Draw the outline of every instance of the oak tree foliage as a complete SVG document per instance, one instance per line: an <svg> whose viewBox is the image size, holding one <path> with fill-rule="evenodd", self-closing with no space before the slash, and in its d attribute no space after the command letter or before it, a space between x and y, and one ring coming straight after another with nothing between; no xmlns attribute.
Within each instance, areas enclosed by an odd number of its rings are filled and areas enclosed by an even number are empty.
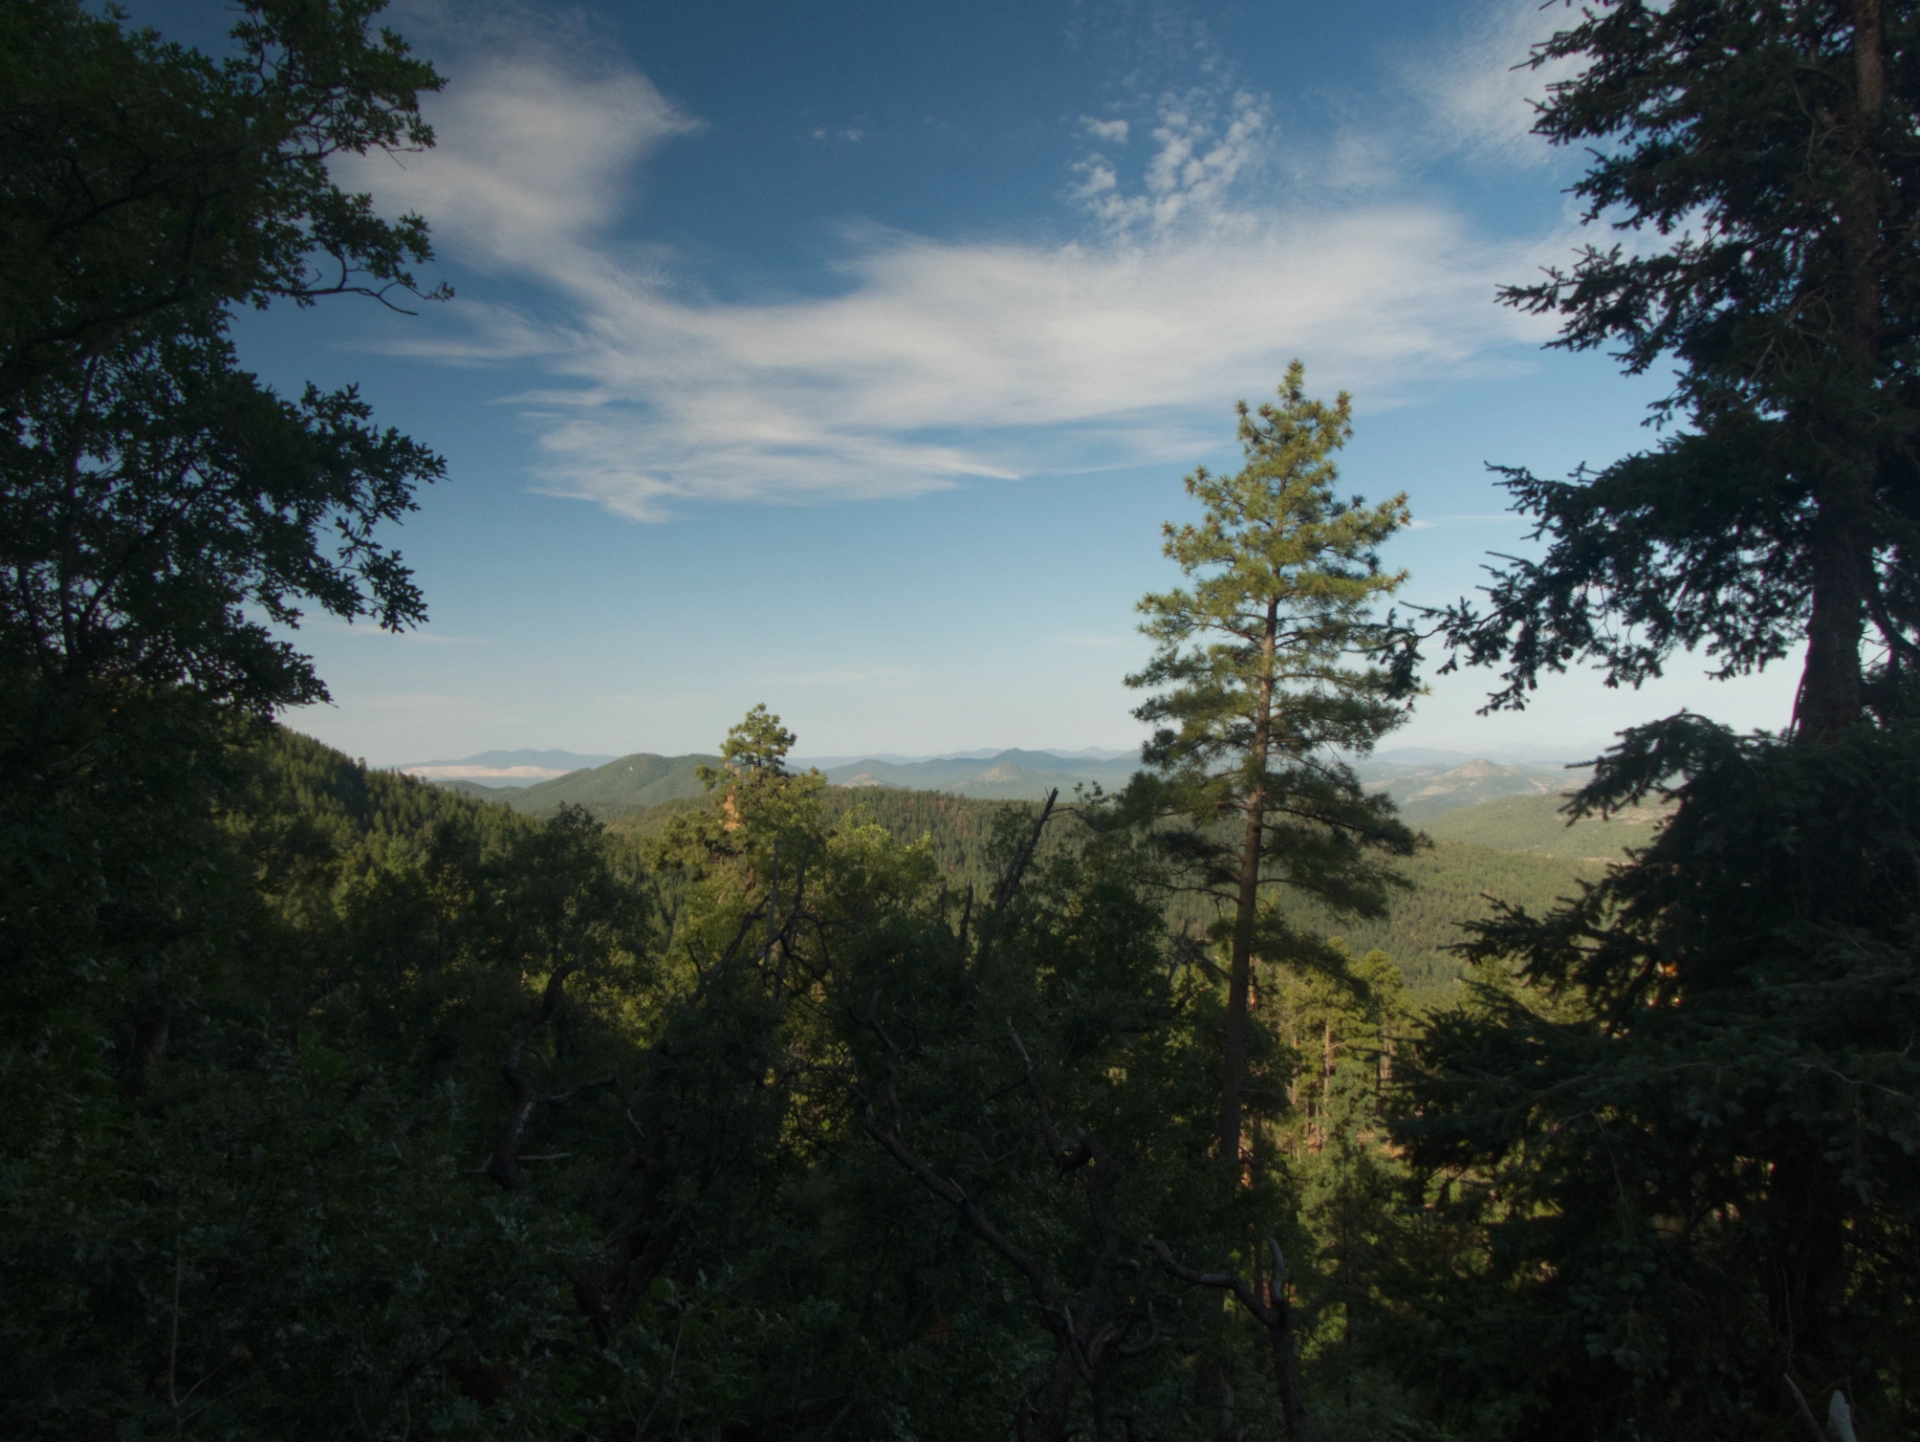
<svg viewBox="0 0 1920 1442"><path fill-rule="evenodd" d="M399 629L425 617L422 597L380 531L413 508L412 490L443 471L432 451L374 422L354 388L283 399L240 366L229 338L230 308L350 292L387 297L420 293L409 266L431 257L423 220L379 218L368 197L341 189L329 165L340 156L430 145L417 97L441 83L394 32L370 28L378 3L264 0L241 9L230 56L217 60L66 0L8 0L0 19L0 435L0 638L10 689L31 688L65 706L89 687L189 683L199 695L257 712L325 697L311 664L272 629L298 620L302 605Z"/></svg>

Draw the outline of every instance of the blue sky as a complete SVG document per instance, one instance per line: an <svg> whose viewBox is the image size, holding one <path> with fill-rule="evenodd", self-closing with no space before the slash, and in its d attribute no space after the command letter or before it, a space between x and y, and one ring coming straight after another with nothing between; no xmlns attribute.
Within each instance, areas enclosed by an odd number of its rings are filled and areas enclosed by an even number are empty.
<svg viewBox="0 0 1920 1442"><path fill-rule="evenodd" d="M435 152L344 167L385 208L426 214L457 299L406 318L353 302L242 319L242 355L276 384L359 382L380 415L445 453L450 471L397 538L429 596L431 624L404 638L316 621L301 632L335 698L288 721L354 754L389 763L524 745L613 753L710 749L752 702L769 703L816 754L1135 744L1124 674L1144 659L1132 603L1174 577L1159 553L1159 522L1185 514L1180 478L1196 464L1233 466L1232 402L1268 394L1297 354L1316 393L1351 390L1358 410L1342 481L1371 498L1406 490L1417 522L1389 554L1413 572L1408 599L1439 602L1474 586L1483 554L1524 544L1483 463L1561 472L1642 446L1654 379L1624 380L1606 358L1541 351L1551 327L1494 304L1494 290L1568 254L1579 238L1564 192L1574 165L1526 133L1539 76L1511 68L1564 11L1523 3L1153 3L1149 0L972 0L968 5L727 0L588 6L419 2L396 6L392 20L451 80L428 108L441 140ZM1569 676L1520 717L1476 718L1485 677L1440 681L1395 742L1482 751L1527 742L1582 752L1626 724L1688 706L1748 727L1785 724L1793 674L1711 686L1687 665L1638 695ZM224 22L214 4L135 6L136 18L206 44Z"/></svg>

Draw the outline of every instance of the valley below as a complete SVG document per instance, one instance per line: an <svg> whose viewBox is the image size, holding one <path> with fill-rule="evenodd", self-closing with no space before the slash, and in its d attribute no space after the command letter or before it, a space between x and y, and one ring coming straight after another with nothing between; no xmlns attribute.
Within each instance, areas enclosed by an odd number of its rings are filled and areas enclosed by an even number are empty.
<svg viewBox="0 0 1920 1442"><path fill-rule="evenodd" d="M1316 934L1340 937L1354 954L1386 951L1415 995L1435 1000L1453 990L1465 967L1454 947L1501 902L1539 915L1651 839L1665 810L1651 806L1574 821L1563 812L1572 791L1591 774L1583 767L1548 767L1410 749L1363 758L1354 768L1369 791L1384 791L1426 842L1397 866L1409 885L1393 896L1384 917L1343 916L1310 898L1289 901L1298 925ZM925 842L954 887L991 888L986 852L996 818L1010 807L1028 811L1057 789L1061 803L1123 788L1138 766L1130 754L1011 750L932 758L822 758L828 811L840 823L872 821L903 842ZM479 780L444 773L527 757L558 766L573 752L497 752L459 762L433 763L427 781L532 817L551 817L564 805L582 807L616 834L638 840L653 836L706 793L698 769L719 765L718 755L638 753L575 768L538 782ZM1213 917L1194 906L1193 923L1205 926Z"/></svg>

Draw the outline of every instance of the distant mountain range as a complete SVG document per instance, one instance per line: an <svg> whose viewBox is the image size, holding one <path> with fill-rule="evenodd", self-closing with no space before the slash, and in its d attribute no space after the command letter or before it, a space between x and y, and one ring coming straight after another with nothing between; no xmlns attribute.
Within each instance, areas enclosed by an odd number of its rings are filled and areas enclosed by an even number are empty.
<svg viewBox="0 0 1920 1442"><path fill-rule="evenodd" d="M1583 766L1611 744L1605 740L1579 746L1524 743L1507 743L1476 750L1453 750L1423 747L1391 747L1372 752L1367 761L1406 766L1432 766L1449 767L1480 759L1511 765L1551 770L1567 766Z"/></svg>
<svg viewBox="0 0 1920 1442"><path fill-rule="evenodd" d="M1045 756L1053 761L1100 762L1137 758L1138 748L1119 749L1096 747L1086 747L1073 750L1043 748L1028 753L1006 748L988 748L937 754L864 753L841 756L793 757L792 764L799 768L814 767L826 772L853 764L876 762L898 765L951 761L993 761L1010 754L1028 754Z"/></svg>
<svg viewBox="0 0 1920 1442"><path fill-rule="evenodd" d="M1098 784L1109 791L1123 787L1139 766L1135 753L1099 755L1066 755L1054 752L1011 749L983 756L956 756L909 762L890 762L871 757L822 769L830 785L846 787L880 787L939 791L982 799L1019 800L1041 799L1053 788L1070 797L1076 786Z"/></svg>
<svg viewBox="0 0 1920 1442"><path fill-rule="evenodd" d="M502 802L522 812L551 812L563 804L581 805L600 816L617 815L665 802L701 795L705 789L696 772L701 765L719 765L718 755L697 754L673 757L638 752L594 767L577 769L550 778L515 784L513 789L500 788L498 783L478 784L470 778L450 778L439 782L463 793Z"/></svg>
<svg viewBox="0 0 1920 1442"><path fill-rule="evenodd" d="M613 758L558 751L493 751L455 761L421 762L395 769L527 812L546 812L572 802L607 817L702 794L697 768L718 763L716 755L697 754L669 757L648 753ZM872 756L851 760L827 757L795 761L798 766L815 765L835 787L933 791L985 800L1039 800L1054 788L1069 798L1077 787L1097 785L1110 792L1124 787L1138 766L1134 753L1089 748L1077 753L1012 749L988 753L913 759ZM1365 785L1393 796L1404 818L1415 824L1448 812L1514 797L1552 798L1585 780L1585 771L1510 764L1443 751L1402 748L1363 759L1355 768Z"/></svg>
<svg viewBox="0 0 1920 1442"><path fill-rule="evenodd" d="M719 756L700 754L671 757L639 752L592 767L540 775L500 777L485 770L479 758L458 762L425 763L400 769L475 796L504 802L518 811L546 812L566 803L582 805L601 815L615 815L703 793L698 767L719 764ZM956 757L894 762L869 757L821 768L831 786L939 791L981 799L1038 800L1054 787L1069 796L1077 785L1096 783L1113 790L1125 785L1137 763L1097 757L1064 756L1057 753L1010 750L979 757ZM489 753L493 756L567 756L550 753Z"/></svg>

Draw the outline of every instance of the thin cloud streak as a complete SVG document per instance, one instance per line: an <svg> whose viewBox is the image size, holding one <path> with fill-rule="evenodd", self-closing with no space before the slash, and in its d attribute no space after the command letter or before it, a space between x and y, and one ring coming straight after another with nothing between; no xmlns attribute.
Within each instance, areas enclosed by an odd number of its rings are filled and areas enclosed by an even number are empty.
<svg viewBox="0 0 1920 1442"><path fill-rule="evenodd" d="M1529 62L1534 47L1571 24L1567 12L1536 0L1498 0L1469 16L1454 50L1437 64L1429 57L1406 62L1402 67L1410 91L1433 119L1432 143L1502 165L1550 163L1552 148L1532 131L1537 109L1554 83L1569 78L1578 68L1574 60L1553 60L1536 67Z"/></svg>
<svg viewBox="0 0 1920 1442"><path fill-rule="evenodd" d="M866 226L844 232L841 294L735 305L688 298L668 255L613 245L609 233L647 156L701 128L631 67L577 73L559 56L526 47L455 68L456 85L433 114L442 147L399 168L368 161L348 176L383 202L426 212L443 247L473 266L534 281L552 300L544 309L464 305L464 328L394 348L445 365L538 367L557 383L513 399L537 436L538 489L651 522L687 503L908 497L974 480L1189 459L1234 399L1262 397L1295 354L1308 358L1316 388L1348 387L1374 407L1427 378L1512 367L1512 349L1549 335L1549 324L1492 305L1496 285L1565 250L1562 236L1489 242L1456 213L1434 203L1317 199L1303 186L1286 209L1258 190L1273 122L1261 98L1239 88L1162 97L1128 178L1098 150L1073 165L1066 197L1088 217L1088 234L1071 244L941 240ZM1082 121L1088 139L1119 148L1130 134L1121 121ZM1455 98L1465 126L1492 103Z"/></svg>

